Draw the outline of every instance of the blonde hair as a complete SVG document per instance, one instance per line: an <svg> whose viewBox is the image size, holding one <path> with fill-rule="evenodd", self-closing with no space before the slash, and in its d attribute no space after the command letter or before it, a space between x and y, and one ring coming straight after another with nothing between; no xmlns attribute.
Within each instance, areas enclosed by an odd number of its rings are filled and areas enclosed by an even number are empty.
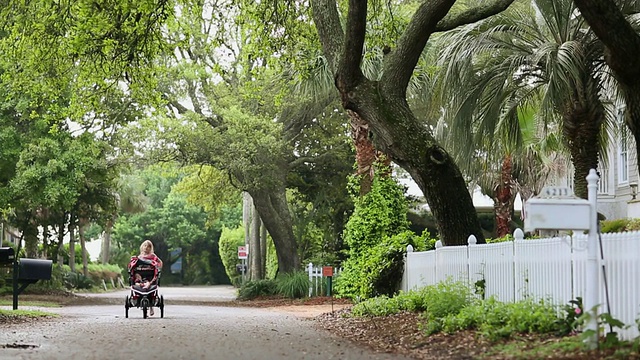
<svg viewBox="0 0 640 360"><path fill-rule="evenodd" d="M154 253L154 249L153 244L150 240L146 240L141 244L140 249L140 253L143 255L148 255Z"/></svg>

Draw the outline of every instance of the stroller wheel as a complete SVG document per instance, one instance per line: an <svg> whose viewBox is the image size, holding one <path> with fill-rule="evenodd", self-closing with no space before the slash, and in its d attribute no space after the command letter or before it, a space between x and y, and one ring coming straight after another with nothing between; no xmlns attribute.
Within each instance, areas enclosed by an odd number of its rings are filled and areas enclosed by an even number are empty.
<svg viewBox="0 0 640 360"><path fill-rule="evenodd" d="M148 299L143 299L142 301L142 305L143 317L145 320L148 316L149 305L149 301Z"/></svg>

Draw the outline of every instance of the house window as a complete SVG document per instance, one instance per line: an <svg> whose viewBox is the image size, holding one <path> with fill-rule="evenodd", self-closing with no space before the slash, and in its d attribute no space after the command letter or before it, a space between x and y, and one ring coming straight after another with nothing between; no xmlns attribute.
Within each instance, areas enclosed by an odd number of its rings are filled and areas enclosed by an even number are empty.
<svg viewBox="0 0 640 360"><path fill-rule="evenodd" d="M624 120L624 109L618 109L617 117L619 129L618 154L618 184L627 183L629 174L628 171L628 130L626 124Z"/></svg>

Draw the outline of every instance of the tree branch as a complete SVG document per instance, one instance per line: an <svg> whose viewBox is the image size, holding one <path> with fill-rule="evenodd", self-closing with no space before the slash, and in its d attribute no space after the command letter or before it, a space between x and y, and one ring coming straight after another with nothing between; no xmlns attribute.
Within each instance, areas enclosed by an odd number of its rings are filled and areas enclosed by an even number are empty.
<svg viewBox="0 0 640 360"><path fill-rule="evenodd" d="M337 73L338 65L338 60L344 44L344 35L337 7L336 0L311 0L313 18L325 56L334 75Z"/></svg>
<svg viewBox="0 0 640 360"><path fill-rule="evenodd" d="M360 68L363 52L366 31L367 5L367 0L349 0L349 8L346 27L346 37L342 55L336 78L338 88L342 91L347 92L357 85L362 75Z"/></svg>
<svg viewBox="0 0 640 360"><path fill-rule="evenodd" d="M384 87L387 94L404 99L406 95L407 86L419 59L431 35L435 30L437 24L448 12L455 2L455 0L425 0L416 11L407 27L397 43L396 48L386 55L383 74L380 84Z"/></svg>
<svg viewBox="0 0 640 360"><path fill-rule="evenodd" d="M627 74L637 74L639 70L637 65L639 64L638 53L640 53L640 36L634 30L621 11L613 0L575 0L574 2L596 35L605 45L610 54L610 58L614 61L607 61L612 68L620 75Z"/></svg>
<svg viewBox="0 0 640 360"><path fill-rule="evenodd" d="M497 14L507 9L515 0L496 0L493 4L478 6L472 8L455 15L451 14L439 21L436 27L436 32L445 31L450 30L462 25L470 24Z"/></svg>
<svg viewBox="0 0 640 360"><path fill-rule="evenodd" d="M316 163L334 154L336 151L349 146L348 144L343 144L325 152L317 156L312 157L308 156L299 157L289 162L288 166L291 170L305 163Z"/></svg>

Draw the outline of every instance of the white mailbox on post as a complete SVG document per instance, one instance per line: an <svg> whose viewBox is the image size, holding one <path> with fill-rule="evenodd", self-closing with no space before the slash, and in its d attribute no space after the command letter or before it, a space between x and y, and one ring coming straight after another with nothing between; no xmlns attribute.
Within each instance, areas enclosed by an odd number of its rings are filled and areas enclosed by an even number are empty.
<svg viewBox="0 0 640 360"><path fill-rule="evenodd" d="M571 189L563 187L545 187L539 196L525 201L525 218L524 225L525 231L544 230L589 230L591 220L591 205L588 200L575 197Z"/></svg>

